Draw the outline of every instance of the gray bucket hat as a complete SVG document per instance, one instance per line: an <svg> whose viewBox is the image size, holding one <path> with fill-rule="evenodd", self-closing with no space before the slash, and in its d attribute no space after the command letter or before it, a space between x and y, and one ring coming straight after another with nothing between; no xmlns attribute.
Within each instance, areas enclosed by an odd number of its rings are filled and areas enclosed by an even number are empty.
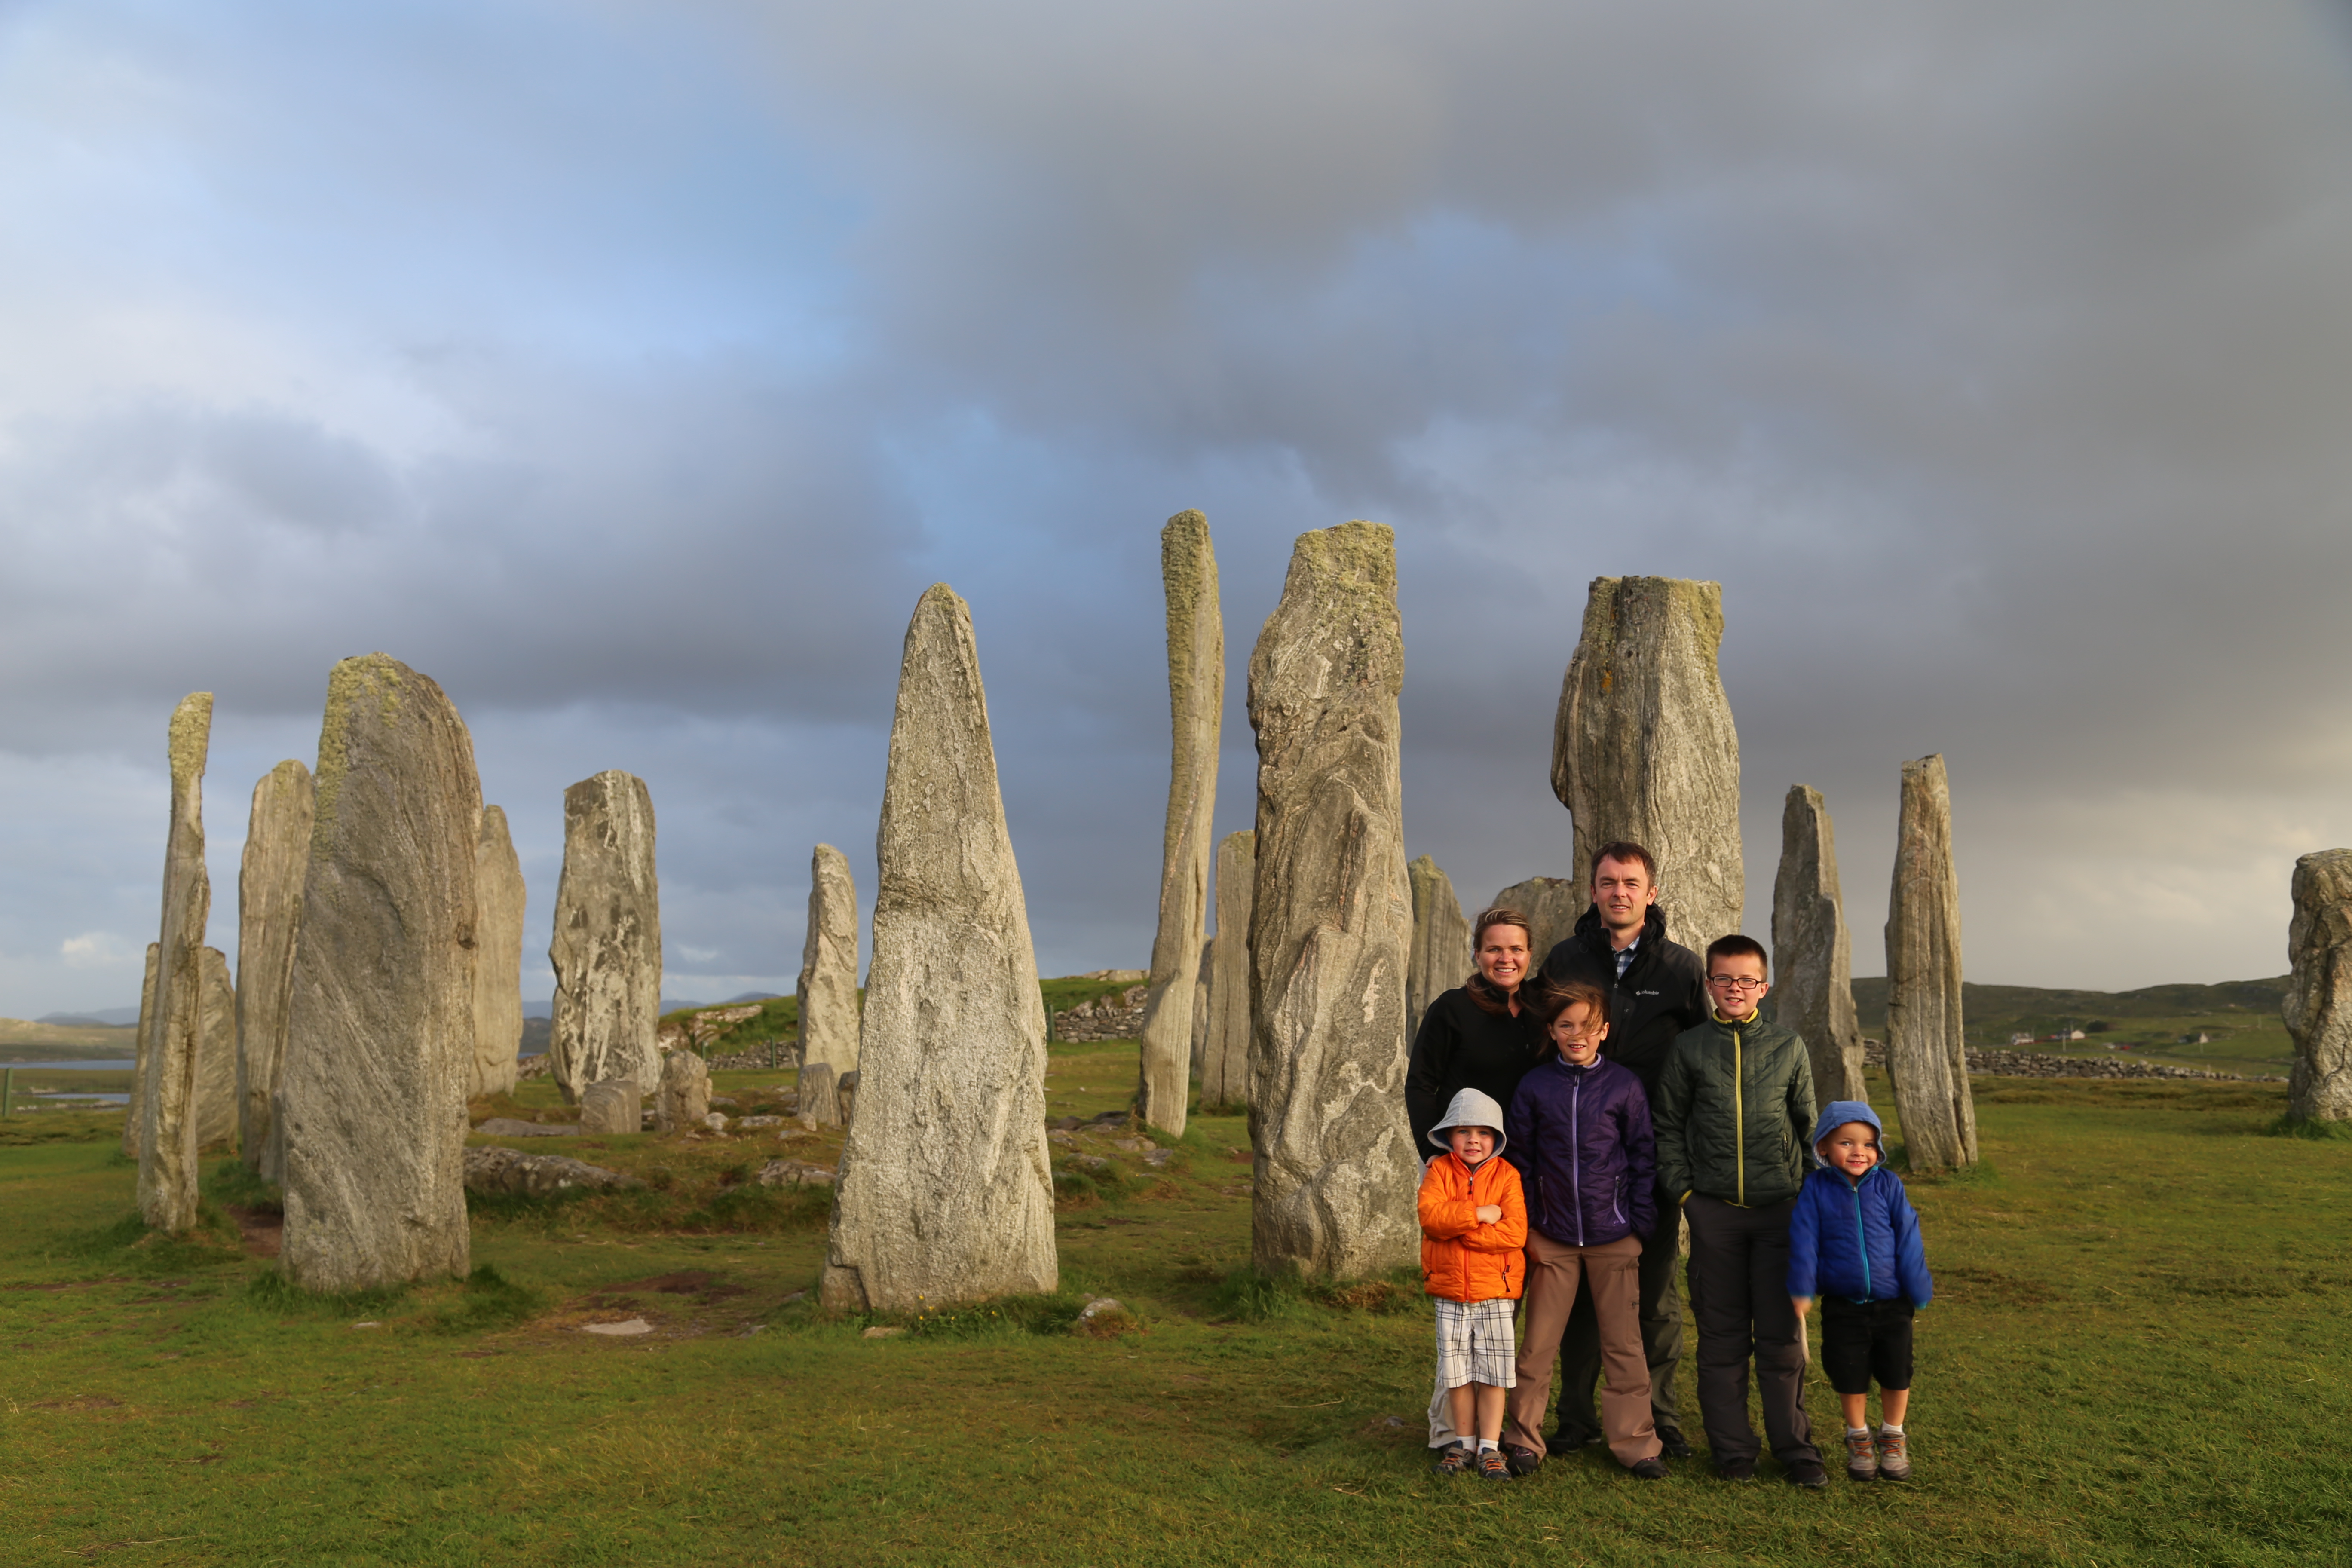
<svg viewBox="0 0 2352 1568"><path fill-rule="evenodd" d="M1444 1114L1429 1133L1430 1141L1440 1148L1451 1151L1450 1142L1442 1135L1456 1126L1491 1127L1496 1134L1496 1152L1500 1153L1507 1140L1504 1133L1502 1108L1492 1097L1476 1089L1464 1088L1453 1097Z"/></svg>

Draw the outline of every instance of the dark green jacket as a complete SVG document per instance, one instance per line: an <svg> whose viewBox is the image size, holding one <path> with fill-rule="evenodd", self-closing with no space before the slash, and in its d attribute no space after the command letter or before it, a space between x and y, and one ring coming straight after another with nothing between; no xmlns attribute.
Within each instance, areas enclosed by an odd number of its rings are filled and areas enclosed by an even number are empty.
<svg viewBox="0 0 2352 1568"><path fill-rule="evenodd" d="M1709 1020L1679 1035L1667 1054L1653 1104L1660 1187L1670 1194L1699 1194L1750 1207L1795 1196L1811 1163L1805 1143L1816 1113L1807 1047L1795 1032L1759 1018L1735 1025L1710 1012Z"/></svg>

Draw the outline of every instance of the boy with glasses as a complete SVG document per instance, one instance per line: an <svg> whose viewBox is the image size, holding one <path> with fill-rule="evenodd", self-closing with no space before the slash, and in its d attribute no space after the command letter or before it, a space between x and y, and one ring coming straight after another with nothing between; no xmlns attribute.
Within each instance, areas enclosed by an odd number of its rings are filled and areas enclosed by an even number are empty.
<svg viewBox="0 0 2352 1568"><path fill-rule="evenodd" d="M1697 1333L1696 1393L1714 1464L1720 1478L1752 1480L1759 1448L1747 1409L1748 1363L1752 1354L1768 1439L1788 1481L1806 1489L1825 1486L1827 1478L1802 1405L1803 1352L1801 1321L1788 1293L1789 1222L1809 1165L1807 1139L1816 1113L1807 1049L1800 1036L1762 1019L1758 1006L1769 990L1766 951L1749 937L1731 934L1711 943L1705 958L1711 1016L1677 1037L1662 1070L1653 1106L1661 1186L1684 1196L1691 1242L1687 1278Z"/></svg>

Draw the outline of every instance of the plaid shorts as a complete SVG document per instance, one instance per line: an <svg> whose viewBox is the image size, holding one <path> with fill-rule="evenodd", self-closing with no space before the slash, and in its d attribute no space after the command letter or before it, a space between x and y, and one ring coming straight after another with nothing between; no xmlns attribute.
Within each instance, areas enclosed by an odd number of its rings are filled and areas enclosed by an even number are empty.
<svg viewBox="0 0 2352 1568"><path fill-rule="evenodd" d="M1439 1297L1434 1301L1439 1386L1451 1389L1471 1383L1503 1388L1515 1387L1514 1301L1507 1297L1465 1303Z"/></svg>

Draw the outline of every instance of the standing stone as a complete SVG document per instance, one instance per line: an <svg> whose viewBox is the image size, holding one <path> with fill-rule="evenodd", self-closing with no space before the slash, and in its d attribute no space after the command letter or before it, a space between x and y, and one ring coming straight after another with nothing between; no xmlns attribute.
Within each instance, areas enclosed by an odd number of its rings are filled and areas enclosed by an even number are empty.
<svg viewBox="0 0 2352 1568"><path fill-rule="evenodd" d="M1210 1013L1214 938L1204 939L1198 955L1192 1007L1189 1072L1192 1082L1200 1082L1203 1068Z"/></svg>
<svg viewBox="0 0 2352 1568"><path fill-rule="evenodd" d="M664 1059L660 1084L656 1102L656 1124L657 1131L667 1134L702 1127L709 1113L710 1082L707 1059L691 1050L672 1050Z"/></svg>
<svg viewBox="0 0 2352 1568"><path fill-rule="evenodd" d="M1224 674L1224 651L1216 567L1205 517L1189 510L1168 520L1161 539L1173 742L1158 921L1141 1039L1138 1108L1145 1123L1181 1137L1186 1124L1193 1002L1207 905Z"/></svg>
<svg viewBox="0 0 2352 1568"><path fill-rule="evenodd" d="M1408 864L1414 931L1406 976L1406 1025L1409 1037L1418 1031L1429 1005L1444 991L1465 982L1473 964L1470 926L1447 877L1431 858L1423 855Z"/></svg>
<svg viewBox="0 0 2352 1568"><path fill-rule="evenodd" d="M134 1079L127 1102L121 1146L125 1157L136 1162L141 1149L142 1108L144 1102L144 1088L148 1072L148 1042L153 1017L154 997L160 943L149 943L145 958L139 1019L134 1037Z"/></svg>
<svg viewBox="0 0 2352 1568"><path fill-rule="evenodd" d="M825 1065L835 1076L855 1069L858 1063L859 1005L857 993L858 951L858 913L854 882L845 855L828 844L818 844L813 855L803 965L797 986L800 1069L803 1083L812 1066ZM828 1115L826 1124L838 1125L838 1115Z"/></svg>
<svg viewBox="0 0 2352 1568"><path fill-rule="evenodd" d="M1202 1107L1227 1110L1247 1105L1250 1081L1251 1009L1249 938L1255 879L1255 830L1240 830L1227 835L1217 848L1215 893L1218 938L1213 948L1209 1026L1203 1044L1200 1094Z"/></svg>
<svg viewBox="0 0 2352 1568"><path fill-rule="evenodd" d="M1903 764L1898 840L1885 935L1888 984L1886 1061L1911 1165L1918 1171L1971 1166L1978 1159L1977 1133L1962 1033L1962 957L1959 903L1951 850L1950 803L1943 758L1935 755Z"/></svg>
<svg viewBox="0 0 2352 1568"><path fill-rule="evenodd" d="M643 1125L642 1097L635 1079L625 1076L601 1080L583 1088L580 1098L581 1131L583 1135L611 1135L640 1132Z"/></svg>
<svg viewBox="0 0 2352 1568"><path fill-rule="evenodd" d="M801 1070L798 1079L798 1110L803 1124L809 1128L842 1125L845 1120L838 1087L838 1076L830 1063L821 1062Z"/></svg>
<svg viewBox="0 0 2352 1568"><path fill-rule="evenodd" d="M477 843L478 930L474 1001L474 1054L468 1088L468 1098L510 1093L518 1084L520 1046L523 1030L520 977L527 892L505 813L499 805L485 805Z"/></svg>
<svg viewBox="0 0 2352 1568"><path fill-rule="evenodd" d="M279 1105L285 1146L283 1272L301 1289L341 1293L467 1271L469 1240L462 1168L471 1066L477 936L476 863L482 802L470 738L456 709L435 681L380 652L341 661L331 675L316 771L314 824L296 953Z"/></svg>
<svg viewBox="0 0 2352 1568"><path fill-rule="evenodd" d="M295 949L313 825L314 803L311 773L299 759L280 763L256 784L239 873L239 947L236 989L236 1083L241 1157L247 1166L272 1183L283 1181L283 1143L275 1107L286 1040Z"/></svg>
<svg viewBox="0 0 2352 1568"><path fill-rule="evenodd" d="M1591 905L1590 877L1582 882L1564 878L1533 877L1500 890L1488 907L1514 909L1529 918L1530 973L1540 967L1554 945L1572 935L1577 921Z"/></svg>
<svg viewBox="0 0 2352 1568"><path fill-rule="evenodd" d="M1719 584L1655 577L1599 578L1592 581L1580 640L1565 674L1555 727L1552 781L1557 797L1573 813L1574 885L1589 889L1594 852L1608 842L1630 840L1643 845L1658 861L1659 901L1670 937L1696 950L1741 928L1744 886L1739 816L1739 756L1736 729L1717 667L1723 626Z"/></svg>
<svg viewBox="0 0 2352 1568"><path fill-rule="evenodd" d="M554 1077L568 1102L592 1083L625 1074L635 1079L641 1094L650 1094L659 1081L660 1058L656 1040L663 966L656 867L656 825L648 790L640 778L610 769L569 787L565 794L566 838L550 955L557 980L551 1030Z"/></svg>
<svg viewBox="0 0 2352 1568"><path fill-rule="evenodd" d="M147 1065L141 1086L138 1195L142 1220L151 1227L173 1233L186 1232L197 1217L197 1079L202 1048L203 954L210 897L202 819L202 780L207 755L213 694L199 691L181 700L168 730L172 797L153 1003L142 1054Z"/></svg>
<svg viewBox="0 0 2352 1568"><path fill-rule="evenodd" d="M1850 935L1843 915L1832 821L1820 791L1802 784L1790 787L1784 805L1781 858L1775 881L1772 922L1774 1018L1806 1040L1817 1101L1867 1100L1861 1036L1852 995Z"/></svg>
<svg viewBox="0 0 2352 1568"><path fill-rule="evenodd" d="M821 1298L830 1310L900 1311L995 1295L1052 1292L1059 1284L1045 1101L1045 1019L1020 878L1003 807L983 688L968 606L945 584L923 594L907 632L877 837L878 884L873 917L874 947L862 1025L855 1103L839 1169Z"/></svg>
<svg viewBox="0 0 2352 1568"><path fill-rule="evenodd" d="M1255 882L1250 939L1254 1029L1249 1121L1254 1152L1253 1260L1265 1273L1359 1277L1408 1263L1420 1241L1415 1196L1421 1165L1404 1117L1402 1086L1407 1062L1404 984L1412 930L1401 812L1399 707L1404 657L1396 602L1393 533L1387 526L1354 521L1299 536L1279 604L1261 633L1250 664L1248 707L1258 746Z"/></svg>
<svg viewBox="0 0 2352 1568"><path fill-rule="evenodd" d="M236 1069L236 1022L235 984L225 952L207 946L200 952L201 1009L196 1100L196 1142L199 1150L235 1147L239 1130L239 1102Z"/></svg>
<svg viewBox="0 0 2352 1568"><path fill-rule="evenodd" d="M2294 1121L2341 1121L2352 1118L2352 849L2335 849L2304 856L2297 861L2292 882L2293 913L2289 932L2290 985L2282 1001L2282 1015L2296 1050L2290 1074L2288 1116Z"/></svg>

